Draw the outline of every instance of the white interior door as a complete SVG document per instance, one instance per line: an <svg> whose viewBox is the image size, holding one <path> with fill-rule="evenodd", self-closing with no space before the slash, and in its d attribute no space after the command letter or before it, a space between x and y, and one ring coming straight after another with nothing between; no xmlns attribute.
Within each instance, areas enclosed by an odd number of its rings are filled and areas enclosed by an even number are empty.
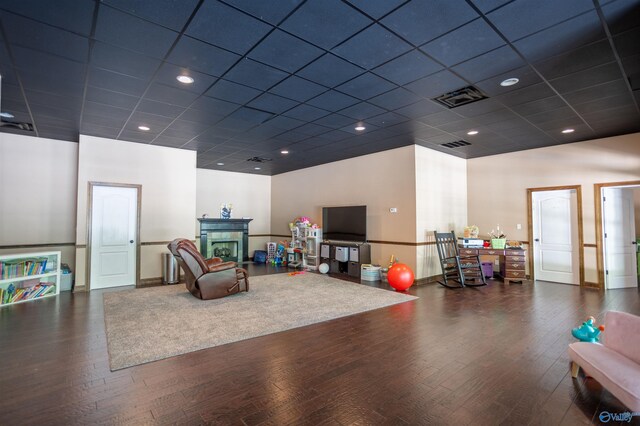
<svg viewBox="0 0 640 426"><path fill-rule="evenodd" d="M532 193L533 200L533 231L534 271L535 279L561 283L579 285L580 281L578 242L577 197L576 189L567 190L539 191Z"/></svg>
<svg viewBox="0 0 640 426"><path fill-rule="evenodd" d="M136 284L136 255L137 205L137 189L125 187L94 186L92 200L91 243L91 266L90 289L96 289Z"/></svg>
<svg viewBox="0 0 640 426"><path fill-rule="evenodd" d="M632 188L603 188L603 222L605 270L605 288L610 289L632 287L637 287L638 283L636 259L634 197Z"/></svg>

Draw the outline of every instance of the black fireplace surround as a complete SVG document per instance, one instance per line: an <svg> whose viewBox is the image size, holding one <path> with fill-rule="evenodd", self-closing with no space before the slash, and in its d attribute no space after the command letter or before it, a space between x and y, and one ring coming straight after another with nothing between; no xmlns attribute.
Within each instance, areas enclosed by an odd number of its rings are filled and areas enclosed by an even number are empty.
<svg viewBox="0 0 640 426"><path fill-rule="evenodd" d="M200 251L206 258L212 243L221 239L214 238L216 234L231 233L241 233L240 239L237 244L242 247L241 252L237 254L243 256L237 262L245 262L249 261L248 251L248 232L249 222L253 219L225 219L203 218L198 218L200 225ZM230 238L223 237L226 243Z"/></svg>

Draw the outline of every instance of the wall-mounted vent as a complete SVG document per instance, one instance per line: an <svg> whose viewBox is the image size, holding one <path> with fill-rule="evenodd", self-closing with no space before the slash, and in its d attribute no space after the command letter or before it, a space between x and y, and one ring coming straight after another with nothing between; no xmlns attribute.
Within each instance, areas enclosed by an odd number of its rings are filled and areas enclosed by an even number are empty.
<svg viewBox="0 0 640 426"><path fill-rule="evenodd" d="M441 144L439 145L452 149L470 145L472 144L463 140L459 140L461 141L450 142Z"/></svg>
<svg viewBox="0 0 640 426"><path fill-rule="evenodd" d="M263 157L256 156L248 159L246 160L250 162L262 163L272 161L272 159Z"/></svg>
<svg viewBox="0 0 640 426"><path fill-rule="evenodd" d="M30 131L34 131L34 128L32 124L27 122L19 122L6 120L2 120L1 122L0 120L0 127L14 128L19 130Z"/></svg>
<svg viewBox="0 0 640 426"><path fill-rule="evenodd" d="M449 108L454 108L488 98L480 90L472 86L468 86L463 88L441 95L433 99L435 101Z"/></svg>

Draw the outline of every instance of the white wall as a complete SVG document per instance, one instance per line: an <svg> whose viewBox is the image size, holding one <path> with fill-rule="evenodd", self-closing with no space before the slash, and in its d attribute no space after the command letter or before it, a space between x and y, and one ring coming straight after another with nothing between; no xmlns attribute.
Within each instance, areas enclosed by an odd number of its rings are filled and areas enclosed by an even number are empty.
<svg viewBox="0 0 640 426"><path fill-rule="evenodd" d="M288 224L296 217L303 215L309 216L315 223L322 224L322 206L367 205L367 239L375 241L380 241L385 243L372 242L372 262L386 265L392 253L415 270L416 262L415 238L416 234L415 173L414 146L400 148L281 174L272 177L272 209L271 230L273 234L290 235ZM396 207L399 213L393 214L388 211L392 207ZM393 244L399 242L413 245Z"/></svg>
<svg viewBox="0 0 640 426"><path fill-rule="evenodd" d="M62 262L74 265L75 249L71 244L75 243L77 171L78 145L70 142L4 133L0 133L0 254L62 250ZM11 246L32 246L17 249Z"/></svg>
<svg viewBox="0 0 640 426"><path fill-rule="evenodd" d="M467 225L467 179L466 160L416 145L415 149L416 191L416 233L415 240L418 244L417 249L417 263L416 276L427 277L442 274L435 245L422 243L434 241L434 231L443 232L454 230L457 235L462 235L463 228Z"/></svg>
<svg viewBox="0 0 640 426"><path fill-rule="evenodd" d="M76 277L76 286L85 285L85 273L87 200L88 182L122 183L142 185L141 200L141 279L156 278L161 277L161 253L166 252L166 243L178 237L193 237L193 223L196 216L196 152L192 151L106 139L81 135L79 145L76 243L82 247L77 248Z"/></svg>
<svg viewBox="0 0 640 426"><path fill-rule="evenodd" d="M485 235L498 224L504 229L508 239L527 240L527 188L534 188L570 185L582 185L582 203L584 243L596 245L595 220L594 183L634 181L640 180L640 133L626 135L473 159L467 161L469 223L479 225L481 235ZM585 267L585 282L597 282L596 248L584 247ZM521 230L516 229L517 224L523 225Z"/></svg>
<svg viewBox="0 0 640 426"><path fill-rule="evenodd" d="M202 169L201 169L196 170L196 216L201 217L205 213L214 218L219 217L220 205L225 203L233 205L232 218L248 217L253 219L249 224L249 256L253 257L253 250L265 250L267 242L271 240L269 236L271 224L271 177L267 176ZM195 236L199 237L199 222L194 219L195 227Z"/></svg>

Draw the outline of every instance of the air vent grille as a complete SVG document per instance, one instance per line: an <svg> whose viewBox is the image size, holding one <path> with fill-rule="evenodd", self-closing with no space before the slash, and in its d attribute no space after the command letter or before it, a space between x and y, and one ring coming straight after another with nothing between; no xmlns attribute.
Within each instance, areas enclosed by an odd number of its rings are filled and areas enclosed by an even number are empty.
<svg viewBox="0 0 640 426"><path fill-rule="evenodd" d="M441 146L447 147L452 149L470 145L472 144L463 140L459 140L461 141L450 142L441 144Z"/></svg>
<svg viewBox="0 0 640 426"><path fill-rule="evenodd" d="M0 122L0 127L8 127L26 131L34 131L34 128L32 124L27 122L19 122L7 120L3 120L1 121Z"/></svg>
<svg viewBox="0 0 640 426"><path fill-rule="evenodd" d="M435 101L449 108L454 108L488 98L480 90L472 86L468 86L463 88L441 95L433 99Z"/></svg>
<svg viewBox="0 0 640 426"><path fill-rule="evenodd" d="M250 162L262 163L272 161L272 159L263 157L256 156L248 159L246 160Z"/></svg>

